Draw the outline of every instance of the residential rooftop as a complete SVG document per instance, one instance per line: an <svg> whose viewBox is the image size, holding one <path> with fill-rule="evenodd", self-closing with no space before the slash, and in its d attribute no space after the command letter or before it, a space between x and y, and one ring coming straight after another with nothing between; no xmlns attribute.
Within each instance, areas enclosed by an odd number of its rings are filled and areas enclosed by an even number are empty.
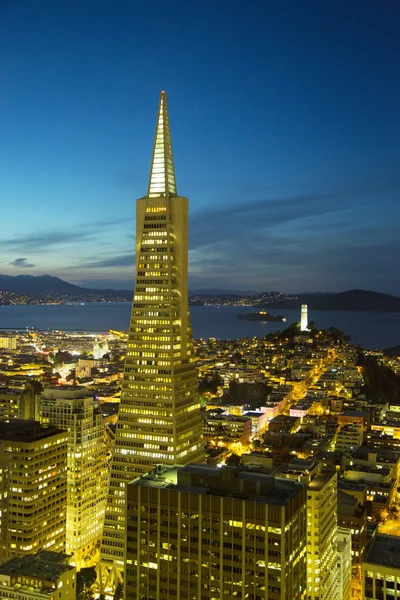
<svg viewBox="0 0 400 600"><path fill-rule="evenodd" d="M35 577L42 580L51 581L57 581L64 572L73 570L76 568L61 561L68 559L69 556L53 552L45 553L37 553L39 554L22 557L16 557L9 560L0 566L0 575L11 576L15 575L20 576Z"/></svg>
<svg viewBox="0 0 400 600"><path fill-rule="evenodd" d="M373 540L364 562L373 565L396 568L396 569L400 569L400 537L391 535L377 534Z"/></svg>
<svg viewBox="0 0 400 600"><path fill-rule="evenodd" d="M63 433L63 431L54 426L43 426L37 421L15 419L8 423L4 422L0 422L0 440L8 441L23 442L29 443L34 442Z"/></svg>

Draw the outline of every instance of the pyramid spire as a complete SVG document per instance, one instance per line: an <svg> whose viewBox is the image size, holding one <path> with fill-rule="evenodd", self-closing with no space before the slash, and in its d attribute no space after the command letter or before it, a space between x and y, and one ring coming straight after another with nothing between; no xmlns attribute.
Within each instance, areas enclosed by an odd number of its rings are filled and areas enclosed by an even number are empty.
<svg viewBox="0 0 400 600"><path fill-rule="evenodd" d="M176 195L176 184L172 150L169 120L166 93L162 90L160 97L155 138L148 190L148 197L154 197L165 196L169 194Z"/></svg>

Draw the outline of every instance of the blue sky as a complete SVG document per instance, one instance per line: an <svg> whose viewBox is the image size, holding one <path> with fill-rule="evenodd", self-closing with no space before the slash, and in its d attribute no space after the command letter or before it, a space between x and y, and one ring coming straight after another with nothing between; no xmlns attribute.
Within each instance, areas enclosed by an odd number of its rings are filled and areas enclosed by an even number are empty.
<svg viewBox="0 0 400 600"><path fill-rule="evenodd" d="M358 287L398 294L400 166L400 35L400 0L279 0L175 0L171 2L124 0L1 0L0 11L0 272L13 275L50 273L71 282L96 287L132 288L136 198L146 193L159 92L167 90L178 192L190 198L190 287L296 291L339 291Z"/></svg>

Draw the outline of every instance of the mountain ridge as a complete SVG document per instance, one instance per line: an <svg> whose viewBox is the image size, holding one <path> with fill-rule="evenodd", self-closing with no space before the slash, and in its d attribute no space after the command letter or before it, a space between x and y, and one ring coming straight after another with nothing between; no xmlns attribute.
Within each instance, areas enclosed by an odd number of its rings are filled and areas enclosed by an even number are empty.
<svg viewBox="0 0 400 600"><path fill-rule="evenodd" d="M294 309L298 310L301 304L307 304L311 310L338 310L363 311L400 312L400 297L369 290L354 289L341 292L319 292L295 294L285 294L274 291L268 292L243 292L210 287L208 294L206 289L190 291L191 304L208 304L207 299L213 299L213 303L234 304L241 299L245 299L256 307L261 308ZM21 274L16 276L0 274L0 292L17 294L44 302L48 301L59 302L81 301L88 302L132 301L133 291L129 290L97 289L85 288L65 281L60 278L46 274L38 276Z"/></svg>

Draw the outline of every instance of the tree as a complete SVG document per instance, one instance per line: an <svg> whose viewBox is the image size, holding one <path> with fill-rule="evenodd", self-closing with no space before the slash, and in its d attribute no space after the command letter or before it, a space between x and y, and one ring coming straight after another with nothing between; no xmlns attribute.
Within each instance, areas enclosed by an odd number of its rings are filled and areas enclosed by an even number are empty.
<svg viewBox="0 0 400 600"><path fill-rule="evenodd" d="M96 571L94 567L90 567L81 569L77 574L77 600L92 600L93 596L92 591L92 587L96 581Z"/></svg>
<svg viewBox="0 0 400 600"><path fill-rule="evenodd" d="M227 466L238 466L240 463L240 456L239 456L235 454L231 454L225 461Z"/></svg>
<svg viewBox="0 0 400 600"><path fill-rule="evenodd" d="M114 594L114 600L122 600L123 596L123 587L122 583L118 583Z"/></svg>

